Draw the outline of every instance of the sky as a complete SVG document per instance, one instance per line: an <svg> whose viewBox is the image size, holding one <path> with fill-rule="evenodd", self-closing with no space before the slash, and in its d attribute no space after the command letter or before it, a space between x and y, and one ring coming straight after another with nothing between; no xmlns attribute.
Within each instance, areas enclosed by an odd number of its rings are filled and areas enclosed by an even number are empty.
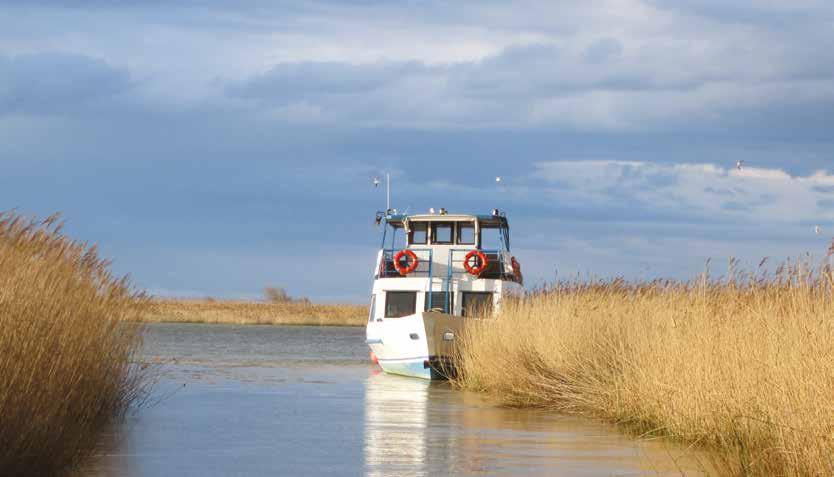
<svg viewBox="0 0 834 477"><path fill-rule="evenodd" d="M513 247L530 285L570 277L689 278L703 271L707 258L719 272L732 256L753 269L766 256L771 263L808 254L821 261L834 235L834 47L834 4L828 0L721 1L610 0L574 2L481 1L477 2L212 0L121 2L98 0L0 1L0 209L41 217L61 211L68 235L97 245L119 274L129 274L136 286L160 296L259 298L265 286L282 286L291 294L325 302L367 302L380 230L373 224L374 212L385 207L385 191L372 187L371 177L391 173L393 206L401 211L424 212L430 207L483 214L497 207L509 215Z"/></svg>

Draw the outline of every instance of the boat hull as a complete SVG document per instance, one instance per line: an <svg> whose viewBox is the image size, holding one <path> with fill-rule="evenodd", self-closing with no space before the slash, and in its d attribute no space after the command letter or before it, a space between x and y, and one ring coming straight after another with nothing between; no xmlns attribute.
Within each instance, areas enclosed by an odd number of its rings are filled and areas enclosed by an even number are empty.
<svg viewBox="0 0 834 477"><path fill-rule="evenodd" d="M455 341L461 333L465 322L464 318L436 312L424 312L400 318L377 321L369 323L367 331L367 342L377 359L382 370L388 373L424 379L446 379L454 374Z"/></svg>
<svg viewBox="0 0 834 477"><path fill-rule="evenodd" d="M425 365L429 357L420 357L411 359L395 359L379 360L379 364L382 370L387 373L410 377L425 379L433 379L431 369Z"/></svg>

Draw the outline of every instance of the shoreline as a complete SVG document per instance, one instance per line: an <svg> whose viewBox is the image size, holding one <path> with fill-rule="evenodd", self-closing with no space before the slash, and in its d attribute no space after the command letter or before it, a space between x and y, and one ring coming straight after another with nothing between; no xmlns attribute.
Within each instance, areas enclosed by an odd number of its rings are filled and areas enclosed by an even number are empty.
<svg viewBox="0 0 834 477"><path fill-rule="evenodd" d="M143 323L184 323L252 325L339 326L365 326L367 322L367 307L363 305L339 304L283 303L257 302L252 301L203 299L199 300L156 299L152 301L147 312L141 315L136 321Z"/></svg>

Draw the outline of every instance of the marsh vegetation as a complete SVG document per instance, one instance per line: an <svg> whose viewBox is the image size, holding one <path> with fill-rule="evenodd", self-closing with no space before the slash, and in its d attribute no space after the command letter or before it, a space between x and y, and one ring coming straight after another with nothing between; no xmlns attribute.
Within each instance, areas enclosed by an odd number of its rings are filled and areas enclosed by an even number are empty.
<svg viewBox="0 0 834 477"><path fill-rule="evenodd" d="M462 370L457 385L489 393L504 405L522 407L535 406L619 423L637 434L667 437L711 451L729 475L834 475L834 285L834 275L828 266L812 271L804 263L782 266L775 275L731 273L730 278L714 282L702 277L686 283L665 281L632 283L621 280L557 283L520 301L505 303L498 317L470 330L460 349Z"/></svg>
<svg viewBox="0 0 834 477"><path fill-rule="evenodd" d="M147 313L137 318L145 322L243 324L300 325L343 326L364 326L367 322L367 307L363 305L337 304L314 304L306 300L289 300L262 302L237 300L194 299L159 299L153 301Z"/></svg>
<svg viewBox="0 0 834 477"><path fill-rule="evenodd" d="M142 314L147 303L143 295L132 290L127 280L113 276L108 269L108 262L99 258L95 248L62 236L56 216L40 222L25 219L13 213L0 214L0 348L0 475L54 475L69 470L92 450L100 431L117 421L131 405L143 397L144 382L142 369L131 362L141 343L141 327L127 322Z"/></svg>

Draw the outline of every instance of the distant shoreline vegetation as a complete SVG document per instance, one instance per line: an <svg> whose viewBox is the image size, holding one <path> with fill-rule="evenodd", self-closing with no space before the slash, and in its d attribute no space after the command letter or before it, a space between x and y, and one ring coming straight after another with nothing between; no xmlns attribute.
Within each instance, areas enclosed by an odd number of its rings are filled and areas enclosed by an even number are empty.
<svg viewBox="0 0 834 477"><path fill-rule="evenodd" d="M280 304L312 304L308 297L304 297L296 298L289 295L289 294L284 288L268 286L264 290L264 295L266 300L271 303Z"/></svg>
<svg viewBox="0 0 834 477"><path fill-rule="evenodd" d="M712 452L715 467L730 475L834 475L834 407L834 272L826 265L815 270L800 262L780 267L775 276L762 272L744 275L733 272L727 280L711 281L704 277L686 283L667 281L636 283L619 280L557 283L517 301L506 301L497 318L469 328L460 341L457 386L488 393L500 404L516 407L538 407L610 421L647 437L666 437Z"/></svg>
<svg viewBox="0 0 834 477"><path fill-rule="evenodd" d="M305 298L292 298L281 288L266 287L265 292L266 301L224 300L211 298L193 299L175 299L157 298L152 301L146 313L136 318L144 323L194 323L250 325L302 325L325 326L366 326L368 310L366 305L340 304L316 304Z"/></svg>

